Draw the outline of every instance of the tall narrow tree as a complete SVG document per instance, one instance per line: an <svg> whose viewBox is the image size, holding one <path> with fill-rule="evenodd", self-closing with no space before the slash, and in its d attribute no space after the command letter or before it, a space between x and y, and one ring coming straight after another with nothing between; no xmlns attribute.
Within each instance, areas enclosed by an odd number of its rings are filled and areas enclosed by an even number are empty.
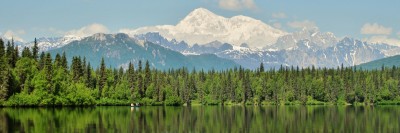
<svg viewBox="0 0 400 133"><path fill-rule="evenodd" d="M37 60L39 55L38 56L39 52L38 43L36 37L34 41L34 46L32 48L32 55L35 60Z"/></svg>
<svg viewBox="0 0 400 133"><path fill-rule="evenodd" d="M106 66L105 65L104 58L101 59L101 60L99 80L99 97L101 97L102 92L106 84L107 78Z"/></svg>

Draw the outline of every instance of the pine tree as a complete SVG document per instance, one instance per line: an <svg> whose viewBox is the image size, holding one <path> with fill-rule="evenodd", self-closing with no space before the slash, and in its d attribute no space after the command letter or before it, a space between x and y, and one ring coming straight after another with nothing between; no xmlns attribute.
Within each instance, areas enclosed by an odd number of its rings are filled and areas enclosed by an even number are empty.
<svg viewBox="0 0 400 133"><path fill-rule="evenodd" d="M77 82L84 74L84 73L82 65L81 58L79 57L73 57L72 63L71 65L71 69L73 80Z"/></svg>
<svg viewBox="0 0 400 133"><path fill-rule="evenodd" d="M13 58L13 69L15 67L17 62L19 59L19 50L18 46L15 46Z"/></svg>
<svg viewBox="0 0 400 133"><path fill-rule="evenodd" d="M8 81L7 70L7 62L5 58L6 56L4 44L3 40L0 37L0 101L5 101L8 96L8 86L7 81Z"/></svg>
<svg viewBox="0 0 400 133"><path fill-rule="evenodd" d="M45 58L44 65L44 70L46 74L46 78L48 82L51 82L53 73L52 63L52 59L50 53L47 53Z"/></svg>
<svg viewBox="0 0 400 133"><path fill-rule="evenodd" d="M25 58L31 58L32 56L32 54L29 48L28 47L24 47L23 51L22 52L22 57Z"/></svg>
<svg viewBox="0 0 400 133"><path fill-rule="evenodd" d="M4 42L0 37L0 58L5 56L5 49Z"/></svg>
<svg viewBox="0 0 400 133"><path fill-rule="evenodd" d="M105 65L104 58L101 59L101 60L99 80L99 97L103 96L101 95L104 88L106 84L107 78L106 66Z"/></svg>
<svg viewBox="0 0 400 133"><path fill-rule="evenodd" d="M38 56L39 51L37 39L35 38L34 42L34 46L32 48L32 57L36 60L37 60L39 55Z"/></svg>
<svg viewBox="0 0 400 133"><path fill-rule="evenodd" d="M61 66L66 72L68 69L68 65L66 55L64 51L61 58Z"/></svg>
<svg viewBox="0 0 400 133"><path fill-rule="evenodd" d="M138 65L137 79L138 85L137 83L138 87L137 86L138 90L138 91L140 95L140 98L143 98L145 94L145 92L143 88L144 86L143 78L142 73L142 65L141 60L139 60Z"/></svg>
<svg viewBox="0 0 400 133"><path fill-rule="evenodd" d="M261 73L265 72L264 71L264 66L262 62L260 65L260 69L259 67Z"/></svg>
<svg viewBox="0 0 400 133"><path fill-rule="evenodd" d="M9 66L13 68L15 65L13 62L15 61L13 59L15 55L14 52L15 52L13 42L12 44L9 40L7 43L6 58L7 61Z"/></svg>
<svg viewBox="0 0 400 133"><path fill-rule="evenodd" d="M57 53L55 57L54 64L57 68L61 66L61 58L60 54Z"/></svg>
<svg viewBox="0 0 400 133"><path fill-rule="evenodd" d="M146 61L145 67L145 71L144 86L144 90L142 91L146 92L147 89L151 82L151 77L150 66L148 61Z"/></svg>
<svg viewBox="0 0 400 133"><path fill-rule="evenodd" d="M44 68L45 62L45 54L43 51L40 55L40 57L38 65L38 69L41 70Z"/></svg>
<svg viewBox="0 0 400 133"><path fill-rule="evenodd" d="M135 81L136 83L135 79L136 81L135 74L134 66L130 61L128 68L127 75L127 79L129 83L129 86L131 94L131 98L133 99L134 95Z"/></svg>
<svg viewBox="0 0 400 133"><path fill-rule="evenodd" d="M81 67L82 75L80 76L85 76L86 72L86 65L87 61L86 63L86 57L83 57L83 59L81 63Z"/></svg>
<svg viewBox="0 0 400 133"><path fill-rule="evenodd" d="M91 73L92 69L90 63L88 63L87 67L85 73L86 71L85 78L86 76L85 82L86 86L90 88L91 88L95 87L91 84L93 83L92 80L92 74Z"/></svg>
<svg viewBox="0 0 400 133"><path fill-rule="evenodd" d="M118 73L118 80L121 81L123 80L124 73L124 69L121 67L120 66Z"/></svg>

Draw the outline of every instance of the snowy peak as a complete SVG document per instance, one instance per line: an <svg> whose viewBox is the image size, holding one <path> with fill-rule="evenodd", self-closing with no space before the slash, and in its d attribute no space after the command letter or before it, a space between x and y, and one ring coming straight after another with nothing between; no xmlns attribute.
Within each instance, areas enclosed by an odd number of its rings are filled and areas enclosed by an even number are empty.
<svg viewBox="0 0 400 133"><path fill-rule="evenodd" d="M262 48L274 44L278 38L282 36L287 34L286 32L275 28L271 26L266 24L259 20L245 16L240 15L229 18L227 18L217 15L206 9L202 8L198 8L191 12L182 20L176 25L164 25L149 27L143 27L138 29L132 30L127 30L121 31L127 33L132 37L136 35L143 34L150 32L158 32L167 39L170 40L176 39L178 41L184 41L191 45L197 44L202 45L207 44L216 40L222 43L228 43L239 47L242 43L246 43L251 48Z"/></svg>
<svg viewBox="0 0 400 133"><path fill-rule="evenodd" d="M313 47L313 48L324 49L331 46L335 45L338 41L338 40L334 34L330 32L320 32L318 28L313 28L309 29L305 28L303 30L296 32L291 33L281 37L277 40L276 44L273 45L267 48L272 49L279 49L277 50L290 49L296 47L299 43L303 43L303 40L308 40L309 45Z"/></svg>
<svg viewBox="0 0 400 133"><path fill-rule="evenodd" d="M194 10L185 17L182 21L198 20L202 20L202 19L206 20L213 19L219 17L221 17L204 8L198 8Z"/></svg>

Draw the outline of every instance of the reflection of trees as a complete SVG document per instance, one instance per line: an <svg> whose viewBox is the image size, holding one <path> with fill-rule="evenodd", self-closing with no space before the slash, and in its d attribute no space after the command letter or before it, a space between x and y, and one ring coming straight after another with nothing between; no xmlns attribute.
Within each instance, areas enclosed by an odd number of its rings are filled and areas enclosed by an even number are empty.
<svg viewBox="0 0 400 133"><path fill-rule="evenodd" d="M245 106L197 106L192 107L143 107L137 110L131 110L125 107L107 107L85 108L0 108L0 132L178 132L274 132L398 132L400 127L400 118L400 107L393 106L361 107L313 106L267 106L263 107Z"/></svg>

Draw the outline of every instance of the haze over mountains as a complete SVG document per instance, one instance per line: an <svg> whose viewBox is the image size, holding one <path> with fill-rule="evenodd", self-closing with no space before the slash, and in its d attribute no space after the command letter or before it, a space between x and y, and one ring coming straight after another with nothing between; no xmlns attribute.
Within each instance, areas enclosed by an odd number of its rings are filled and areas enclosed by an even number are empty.
<svg viewBox="0 0 400 133"><path fill-rule="evenodd" d="M254 69L258 67L261 62L268 68L284 66L291 66L308 67L312 66L321 67L327 67L352 66L395 55L400 53L400 47L384 44L373 44L347 37L341 39L336 37L333 33L327 32L321 32L316 28L305 28L297 32L289 33L275 28L258 20L244 16L235 16L230 18L226 18L215 14L203 8L199 8L190 13L176 25L168 25L152 26L129 30L130 29L120 30L124 33L110 34L97 34L90 36L78 36L70 35L62 37L38 38L40 50L56 53L66 52L71 56L86 56L91 63L95 66L103 56L115 67L124 66L131 61L136 62L139 60L149 60L153 67L165 69L170 68L183 67L181 66L209 69L215 68L220 69L230 68L240 65L246 68ZM33 42L22 44L20 45L31 46Z"/></svg>

